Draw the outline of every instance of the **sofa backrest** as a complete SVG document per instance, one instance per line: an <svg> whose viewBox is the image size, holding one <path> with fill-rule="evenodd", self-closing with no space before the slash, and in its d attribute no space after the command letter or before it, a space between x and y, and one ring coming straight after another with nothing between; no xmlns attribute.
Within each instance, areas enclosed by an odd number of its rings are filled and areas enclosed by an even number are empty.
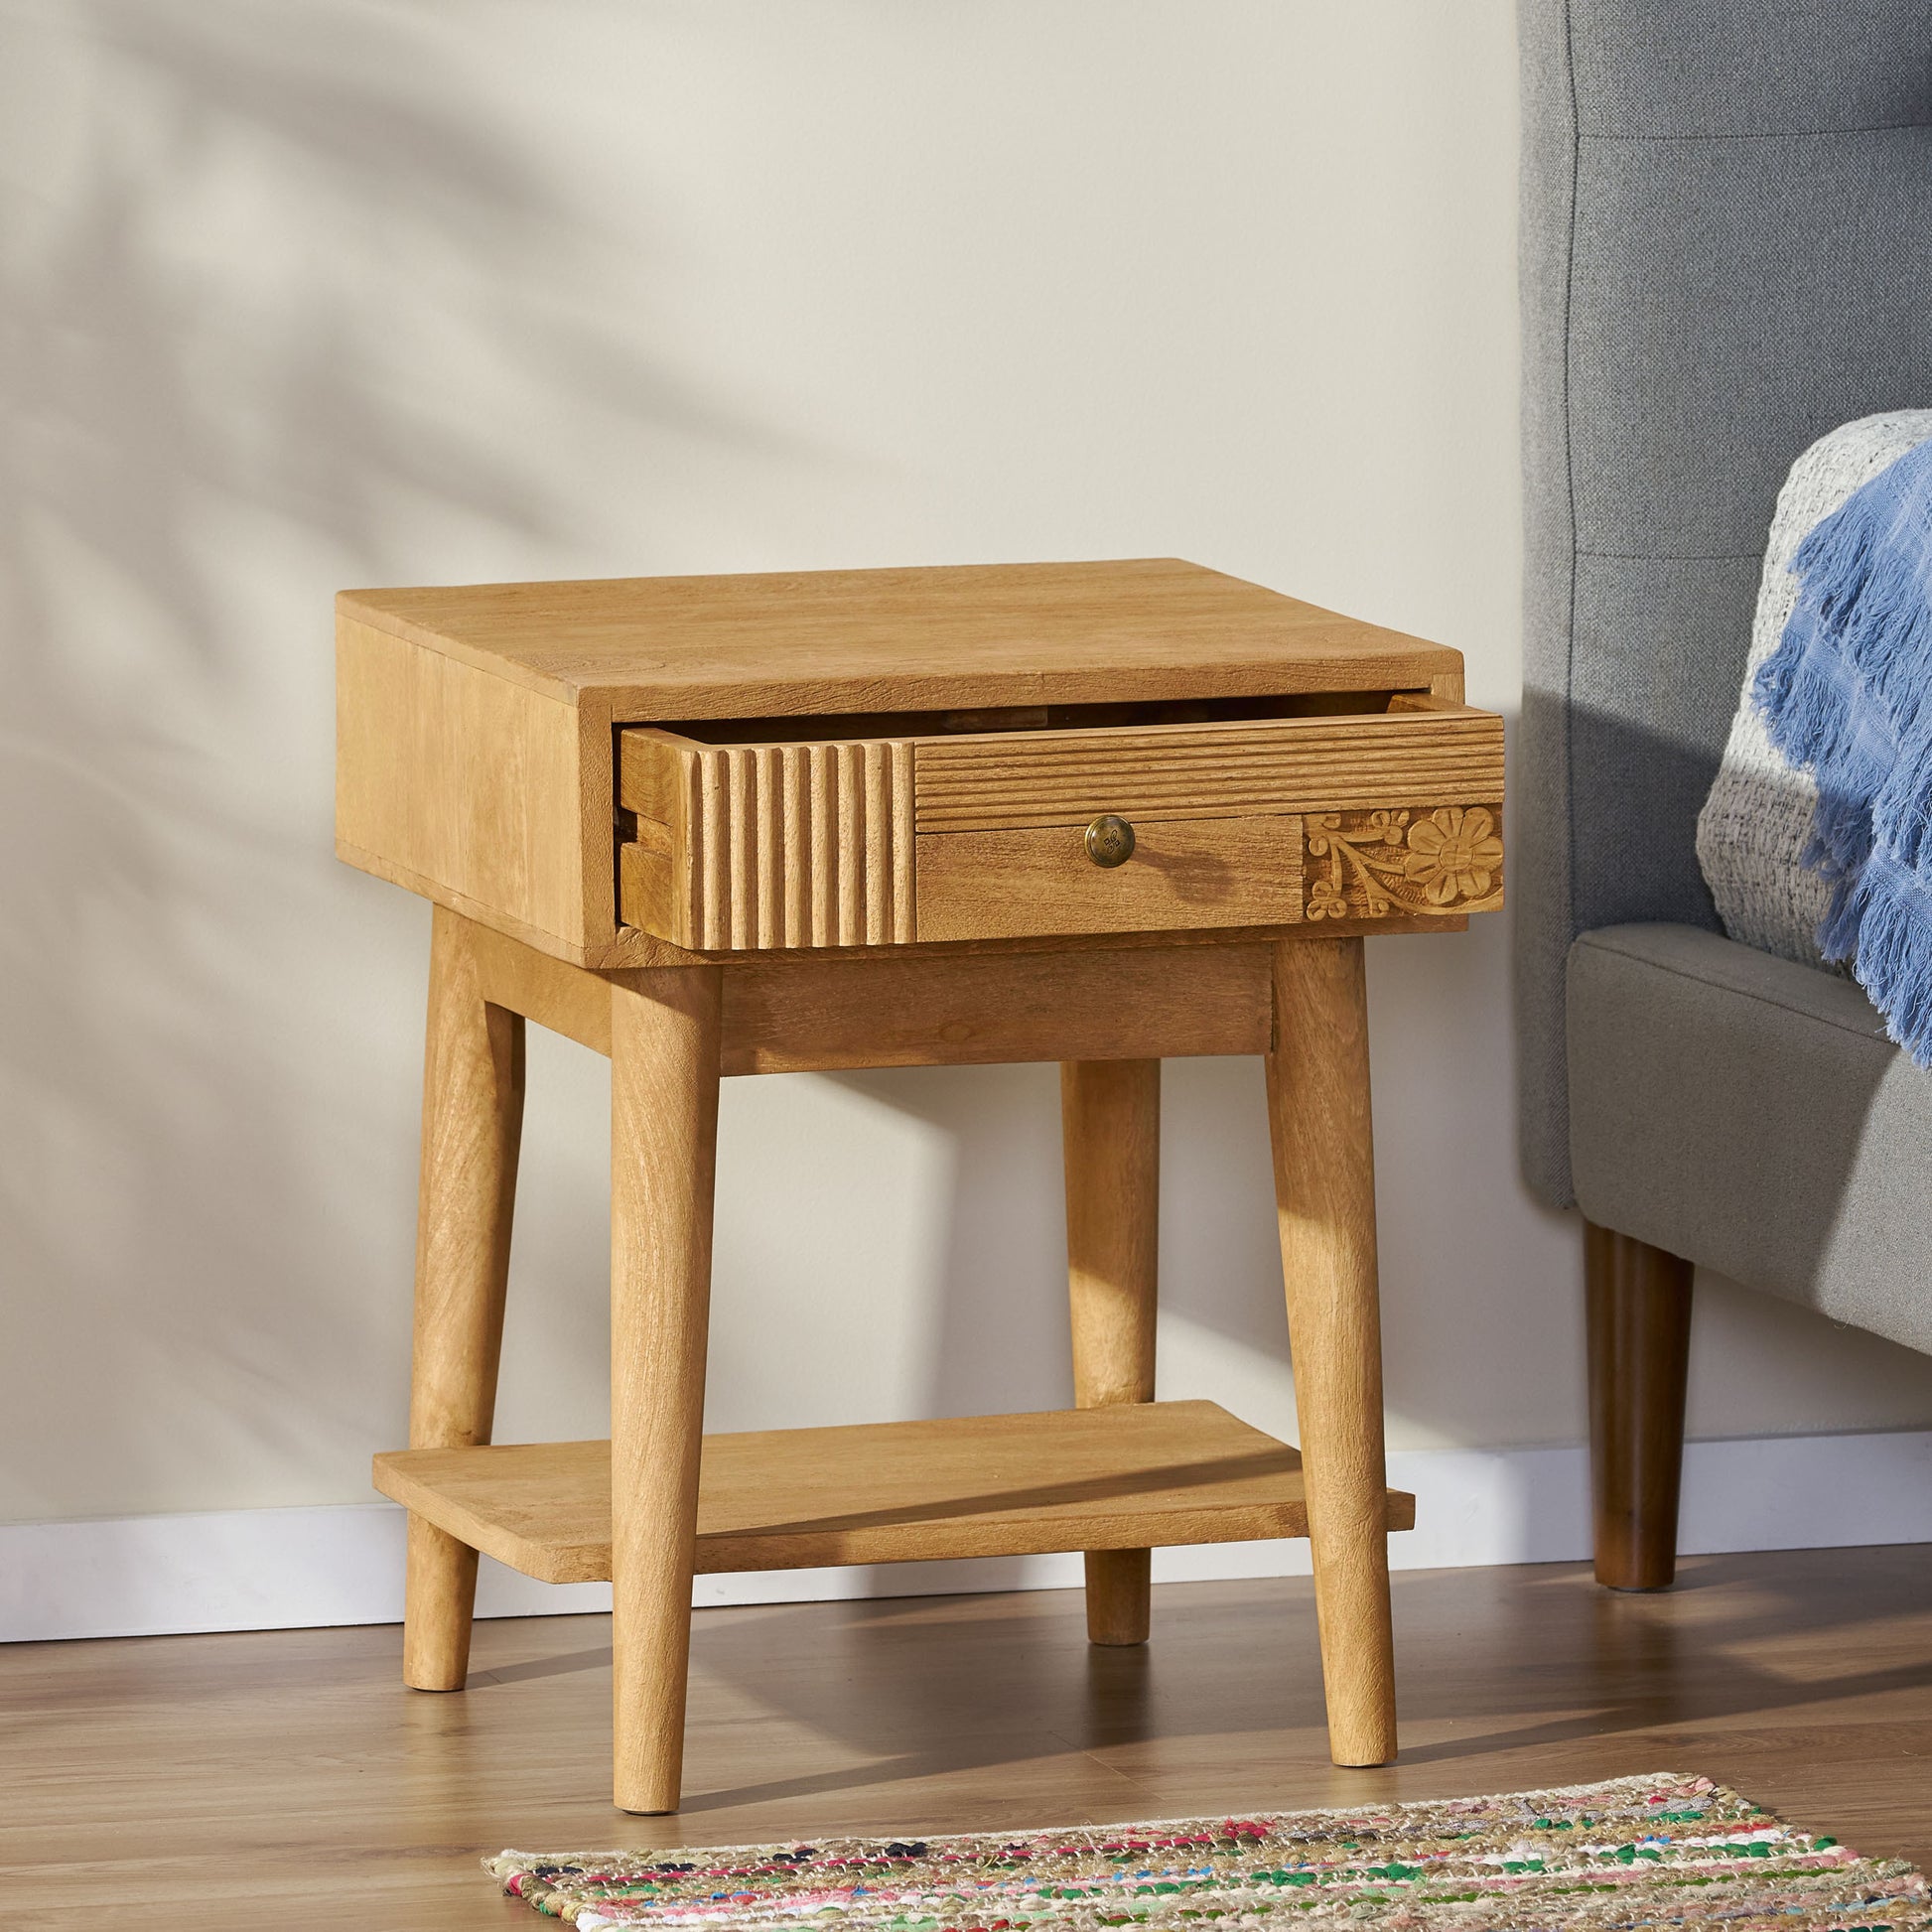
<svg viewBox="0 0 1932 1932"><path fill-rule="evenodd" d="M1778 486L1793 459L1825 429L1864 413L1932 404L1932 0L1520 0L1524 120L1522 272L1526 516L1525 696L1512 783L1516 817L1511 859L1523 1162L1532 1185L1558 1205L1571 1200L1562 1007L1564 959L1578 932L1634 919L1717 924L1694 855L1695 824L1736 702L1762 552Z"/></svg>

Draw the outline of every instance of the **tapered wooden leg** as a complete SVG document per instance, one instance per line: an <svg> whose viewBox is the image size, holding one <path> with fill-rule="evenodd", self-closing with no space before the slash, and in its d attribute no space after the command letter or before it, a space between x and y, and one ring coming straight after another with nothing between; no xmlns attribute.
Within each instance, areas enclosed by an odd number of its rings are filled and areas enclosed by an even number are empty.
<svg viewBox="0 0 1932 1932"><path fill-rule="evenodd" d="M1613 1588L1638 1590L1667 1588L1674 1579L1685 1417L1693 1275L1692 1263L1626 1235L1585 1223L1586 1288L1595 1570L1596 1581Z"/></svg>
<svg viewBox="0 0 1932 1932"><path fill-rule="evenodd" d="M1080 1408L1153 1401L1155 1382L1159 1170L1160 1060L1071 1062L1062 1064L1062 1114L1075 1399ZM1090 1642L1129 1646L1146 1641L1150 1623L1151 1551L1113 1550L1085 1554L1086 1606Z"/></svg>
<svg viewBox="0 0 1932 1932"><path fill-rule="evenodd" d="M468 1447L489 1442L496 1393L524 1090L524 1021L484 1002L465 920L438 906L433 919L421 1164L410 1434L411 1448ZM421 1690L461 1690L467 1675L477 1574L477 1552L414 1515L408 1525L404 1641L404 1682Z"/></svg>
<svg viewBox="0 0 1932 1932"><path fill-rule="evenodd" d="M615 1802L626 1812L674 1812L679 1804L707 1346L719 1073L721 970L705 967L640 973L613 986L612 1433Z"/></svg>
<svg viewBox="0 0 1932 1932"><path fill-rule="evenodd" d="M1359 938L1283 941L1274 951L1275 1039L1267 1066L1279 1218L1331 1753L1338 1765L1374 1765L1393 1759L1397 1749L1386 1523L1386 1494L1368 1049L1362 944Z"/></svg>

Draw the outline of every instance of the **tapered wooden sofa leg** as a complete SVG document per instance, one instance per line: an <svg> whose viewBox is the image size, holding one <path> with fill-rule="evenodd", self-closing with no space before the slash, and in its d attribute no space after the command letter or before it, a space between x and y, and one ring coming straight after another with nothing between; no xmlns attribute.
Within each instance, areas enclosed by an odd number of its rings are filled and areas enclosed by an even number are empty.
<svg viewBox="0 0 1932 1932"><path fill-rule="evenodd" d="M615 1803L624 1811L645 1814L673 1812L680 1799L707 1350L720 1056L721 971L705 967L643 972L612 987L613 1143L612 1277L612 1465Z"/></svg>
<svg viewBox="0 0 1932 1932"><path fill-rule="evenodd" d="M485 1003L466 921L440 907L434 912L426 1048L410 1428L411 1448L457 1448L489 1443L496 1394L524 1089L524 1023L521 1017ZM477 1551L413 1514L408 1523L404 1639L404 1681L416 1690L461 1690L467 1677L478 1564Z"/></svg>
<svg viewBox="0 0 1932 1932"><path fill-rule="evenodd" d="M1397 1753L1373 1165L1364 962L1360 938L1308 938L1278 943L1273 952L1274 1039L1267 1070L1280 1233L1331 1754L1337 1765L1366 1766L1389 1762Z"/></svg>
<svg viewBox="0 0 1932 1932"><path fill-rule="evenodd" d="M1674 1580L1684 1436L1693 1275L1692 1263L1634 1238L1586 1221L1585 1258L1595 1577L1602 1586L1627 1590L1662 1589Z"/></svg>
<svg viewBox="0 0 1932 1932"><path fill-rule="evenodd" d="M1062 1116L1075 1401L1080 1408L1153 1401L1155 1389L1161 1061L1148 1059L1063 1063ZM1089 1641L1122 1647L1146 1642L1150 1629L1151 1552L1145 1549L1089 1551L1084 1558Z"/></svg>

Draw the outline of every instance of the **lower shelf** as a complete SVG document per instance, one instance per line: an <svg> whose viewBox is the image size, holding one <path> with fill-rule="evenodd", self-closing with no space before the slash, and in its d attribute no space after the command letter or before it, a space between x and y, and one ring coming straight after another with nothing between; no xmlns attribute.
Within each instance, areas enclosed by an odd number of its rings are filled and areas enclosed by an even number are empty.
<svg viewBox="0 0 1932 1932"><path fill-rule="evenodd" d="M703 1448L695 1569L710 1573L1274 1539L1308 1534L1300 1453L1206 1401L1189 1401L941 1421L707 1436ZM609 1442L390 1451L373 1458L376 1488L470 1546L543 1582L607 1581L611 1575L611 1491ZM1389 1491L1387 1528L1413 1527L1414 1497Z"/></svg>

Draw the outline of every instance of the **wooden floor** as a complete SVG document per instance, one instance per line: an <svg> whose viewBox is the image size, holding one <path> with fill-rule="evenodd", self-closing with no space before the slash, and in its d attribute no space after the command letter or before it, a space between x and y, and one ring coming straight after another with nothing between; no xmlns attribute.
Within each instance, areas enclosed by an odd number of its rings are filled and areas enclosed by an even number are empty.
<svg viewBox="0 0 1932 1932"><path fill-rule="evenodd" d="M608 1808L610 1651L606 1619L547 1618L480 1625L471 1689L459 1695L410 1694L397 1683L398 1631L384 1627L0 1648L0 1923L27 1932L66 1932L119 1907L140 1927L323 1927L363 1932L420 1932L547 1924L495 1894L475 1862L484 1852L971 1829L1342 1803L1358 1796L1466 1794L1668 1768L1706 1772L1863 1851L1932 1860L1932 1548L1693 1559L1671 1594L1616 1597L1570 1566L1398 1575L1395 1599L1405 1754L1395 1768L1343 1773L1325 1762L1310 1587L1301 1581L1184 1586L1157 1590L1154 1643L1146 1650L1090 1650L1077 1592L1055 1592L707 1611L696 1620L686 1810L678 1819L624 1819Z"/></svg>

